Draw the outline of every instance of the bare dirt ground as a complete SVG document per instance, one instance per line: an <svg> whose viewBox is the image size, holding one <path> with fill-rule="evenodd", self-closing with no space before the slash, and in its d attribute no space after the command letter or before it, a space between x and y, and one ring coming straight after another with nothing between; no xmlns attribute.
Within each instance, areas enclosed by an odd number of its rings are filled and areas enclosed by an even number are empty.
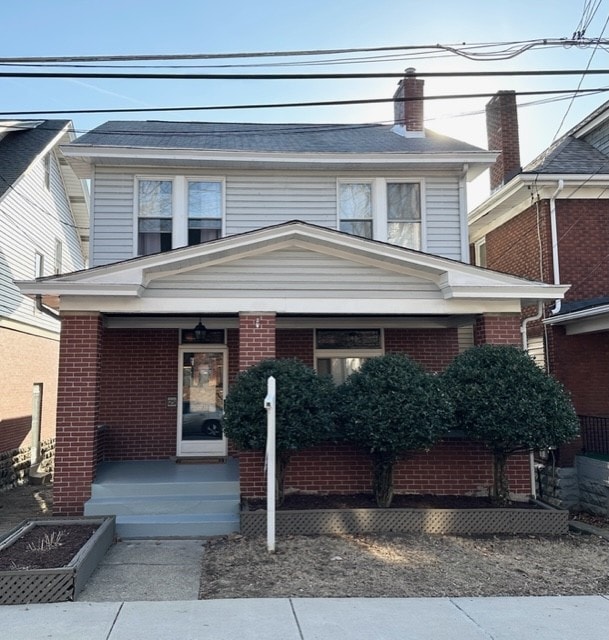
<svg viewBox="0 0 609 640"><path fill-rule="evenodd" d="M609 594L609 541L593 535L571 533L555 537L529 536L501 536L471 537L393 534L336 536L290 536L277 539L277 553L268 554L264 538L248 539L241 536L218 537L208 540L203 557L200 598L281 597L411 597L436 596L580 595ZM52 488L28 486L0 494L0 534L10 529L24 519L49 515L52 509ZM596 517L593 524L609 530L609 520Z"/></svg>

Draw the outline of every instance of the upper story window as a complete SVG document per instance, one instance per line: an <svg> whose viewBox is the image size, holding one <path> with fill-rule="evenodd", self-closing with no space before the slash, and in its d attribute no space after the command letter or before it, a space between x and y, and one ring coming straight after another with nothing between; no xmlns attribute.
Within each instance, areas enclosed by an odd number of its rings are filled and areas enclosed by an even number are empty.
<svg viewBox="0 0 609 640"><path fill-rule="evenodd" d="M347 233L367 238L373 238L372 199L372 183L340 183L339 188L339 229Z"/></svg>
<svg viewBox="0 0 609 640"><path fill-rule="evenodd" d="M218 238L222 235L223 207L223 184L222 180L190 179L184 176L177 176L169 179L141 178L137 180L138 203L137 208L137 226L138 238L137 255L145 255L197 244Z"/></svg>
<svg viewBox="0 0 609 640"><path fill-rule="evenodd" d="M393 244L419 250L421 246L421 206L420 183L388 182L386 186L387 206L387 241Z"/></svg>
<svg viewBox="0 0 609 640"><path fill-rule="evenodd" d="M138 185L138 255L146 255L172 249L172 238L173 182L169 180L162 180L140 179Z"/></svg>
<svg viewBox="0 0 609 640"><path fill-rule="evenodd" d="M215 239L221 237L222 223L222 182L189 180L188 185L188 242L189 246Z"/></svg>
<svg viewBox="0 0 609 640"><path fill-rule="evenodd" d="M36 251L34 257L35 258L34 262L35 278L44 277L44 255Z"/></svg>
<svg viewBox="0 0 609 640"><path fill-rule="evenodd" d="M422 223L422 199L420 182L393 181L378 178L360 182L340 181L338 187L338 213L340 230L354 235L382 241L413 249L420 250L423 244Z"/></svg>

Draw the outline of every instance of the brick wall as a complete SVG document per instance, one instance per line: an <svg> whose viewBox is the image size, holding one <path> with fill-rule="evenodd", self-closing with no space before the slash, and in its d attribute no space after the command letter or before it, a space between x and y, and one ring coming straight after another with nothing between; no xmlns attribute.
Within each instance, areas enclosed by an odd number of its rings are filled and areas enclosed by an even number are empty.
<svg viewBox="0 0 609 640"><path fill-rule="evenodd" d="M0 367L0 453L30 447L31 441L30 436L32 415L33 383L43 383L43 398L41 422L41 441L54 438L56 422L57 382L59 351L59 340L45 338L7 329L0 328L0 352L2 356Z"/></svg>
<svg viewBox="0 0 609 640"><path fill-rule="evenodd" d="M502 344L521 345L520 320L520 316L513 314L501 314L497 315L485 314L477 317L474 326L474 341L476 345L489 344Z"/></svg>
<svg viewBox="0 0 609 640"><path fill-rule="evenodd" d="M561 281L572 285L565 298L567 300L580 300L609 295L609 200L556 200L557 218L557 229L560 273Z"/></svg>
<svg viewBox="0 0 609 640"><path fill-rule="evenodd" d="M493 484L492 459L490 452L480 443L453 440L440 442L428 452L416 453L398 463L394 473L394 484L396 493L410 493L448 495L489 495ZM349 445L328 444L295 454L288 465L285 484L286 490L339 494L371 491L372 471L369 456ZM263 471L265 458L261 452L243 452L239 454L241 477L241 492L244 497L265 497L266 488ZM517 454L509 461L508 470L511 493L530 495L530 474L527 454Z"/></svg>
<svg viewBox="0 0 609 640"><path fill-rule="evenodd" d="M314 367L314 329L278 329L276 335L276 358L296 358L300 360L310 367Z"/></svg>
<svg viewBox="0 0 609 640"><path fill-rule="evenodd" d="M82 514L84 502L90 497L91 484L95 474L95 450L96 428L99 422L100 355L103 332L101 318L96 315L68 316L62 318L59 366L59 382L57 407L56 458L54 481L54 515L75 515Z"/></svg>
<svg viewBox="0 0 609 640"><path fill-rule="evenodd" d="M385 329L384 336L386 353L397 353L406 354L419 363L428 371L443 371L458 353L458 338L457 329L450 329Z"/></svg>
<svg viewBox="0 0 609 640"><path fill-rule="evenodd" d="M276 319L275 314L243 313L239 317L239 370L243 371L263 360L276 357Z"/></svg>
<svg viewBox="0 0 609 640"><path fill-rule="evenodd" d="M114 460L159 459L176 455L177 407L167 407L167 398L178 396L178 361L179 331L172 329L106 329L102 353L101 398L100 422L105 425L104 444L105 458Z"/></svg>

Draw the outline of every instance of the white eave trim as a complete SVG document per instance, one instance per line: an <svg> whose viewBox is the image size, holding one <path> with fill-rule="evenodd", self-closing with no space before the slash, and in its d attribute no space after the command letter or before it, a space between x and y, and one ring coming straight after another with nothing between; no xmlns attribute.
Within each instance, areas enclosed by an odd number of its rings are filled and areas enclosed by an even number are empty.
<svg viewBox="0 0 609 640"><path fill-rule="evenodd" d="M602 305L600 306L594 307L546 318L543 322L548 325L559 325L566 324L577 321L596 317L609 314L609 305Z"/></svg>
<svg viewBox="0 0 609 640"><path fill-rule="evenodd" d="M347 165L374 164L385 164L393 162L397 164L449 164L478 163L490 166L496 159L497 153L488 151L431 152L425 153L416 152L402 153L390 151L364 154L359 152L347 153L312 152L302 153L264 152L213 150L179 149L165 149L142 147L102 147L75 144L64 146L60 149L66 157L92 162L96 159L133 160L152 160L225 162L229 164L237 161L250 163L277 162L288 164L343 164Z"/></svg>

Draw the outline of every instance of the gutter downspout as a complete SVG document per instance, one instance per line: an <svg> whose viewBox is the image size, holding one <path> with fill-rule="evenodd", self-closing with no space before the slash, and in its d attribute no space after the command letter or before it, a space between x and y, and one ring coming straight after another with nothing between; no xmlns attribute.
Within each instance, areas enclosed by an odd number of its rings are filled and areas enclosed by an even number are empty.
<svg viewBox="0 0 609 640"><path fill-rule="evenodd" d="M44 314L45 314L58 321L61 321L60 315L55 313L45 306L43 305L42 300L42 295L36 295L35 300L37 310Z"/></svg>
<svg viewBox="0 0 609 640"><path fill-rule="evenodd" d="M527 325L531 322L541 319L543 314L543 304L541 300L538 300L538 311L534 316L528 317L523 320L520 327L522 338L522 346L524 351L528 352L528 346ZM531 496L533 499L537 499L536 486L534 453L532 449L529 453L530 482Z"/></svg>
<svg viewBox="0 0 609 640"><path fill-rule="evenodd" d="M556 219L556 198L564 188L564 183L563 179L559 179L557 188L556 189L550 198L550 213L551 231L552 253L554 280L554 284L560 284L560 273L558 251L557 224ZM561 299L556 299L554 308L550 311L553 316L561 311Z"/></svg>

